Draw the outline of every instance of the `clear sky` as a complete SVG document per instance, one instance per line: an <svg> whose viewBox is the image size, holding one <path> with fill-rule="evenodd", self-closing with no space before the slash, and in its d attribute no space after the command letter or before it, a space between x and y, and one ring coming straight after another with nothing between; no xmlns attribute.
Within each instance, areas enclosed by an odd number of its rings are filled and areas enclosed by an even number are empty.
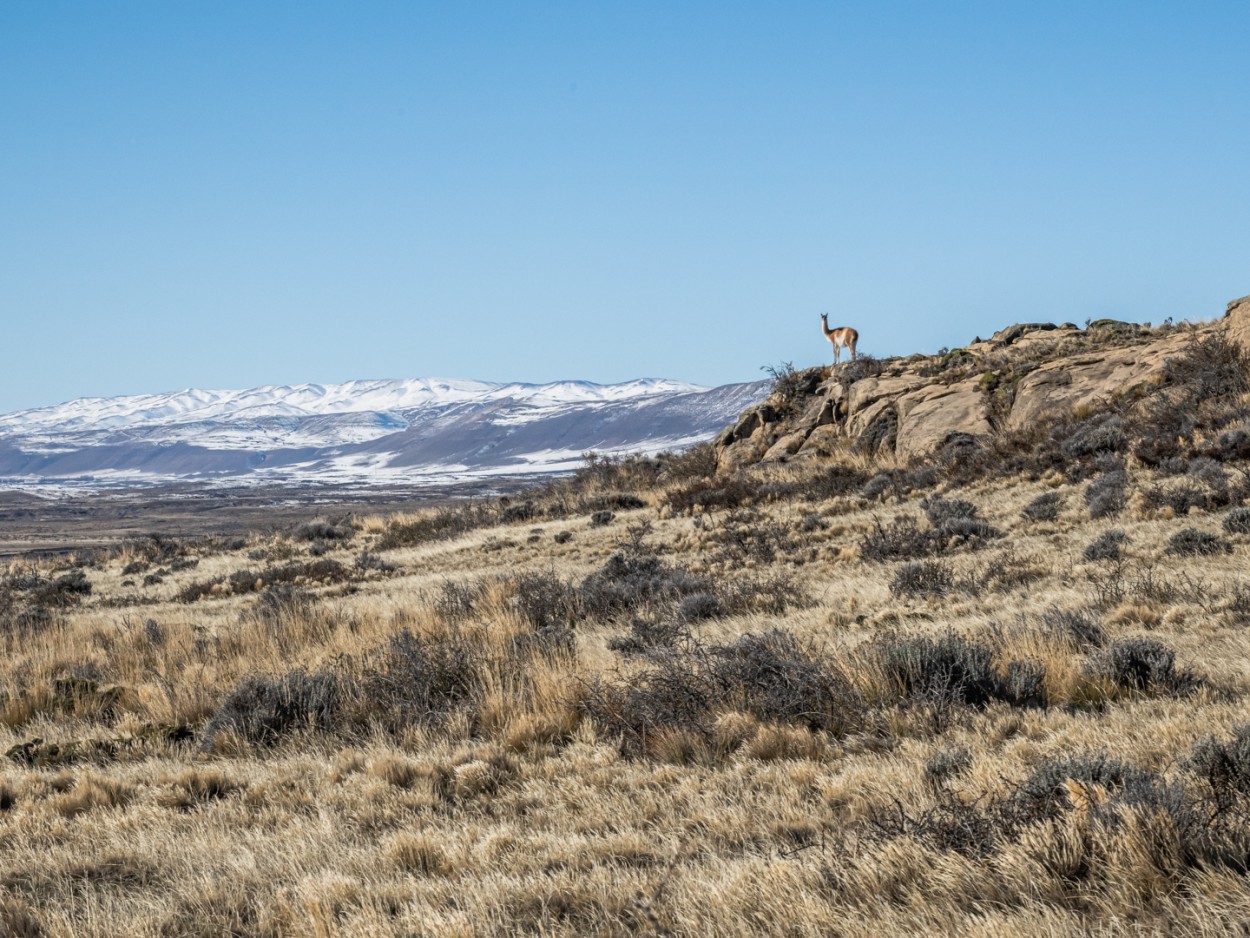
<svg viewBox="0 0 1250 938"><path fill-rule="evenodd" d="M716 384L761 378L761 365L831 361L818 316L859 328L861 350L882 356L959 345L1018 320L1213 318L1250 287L1250 2L1062 2L768 3L180 2L8 0L0 5L0 412L87 396L388 377L440 376L540 382L570 377L609 382L647 376Z"/></svg>

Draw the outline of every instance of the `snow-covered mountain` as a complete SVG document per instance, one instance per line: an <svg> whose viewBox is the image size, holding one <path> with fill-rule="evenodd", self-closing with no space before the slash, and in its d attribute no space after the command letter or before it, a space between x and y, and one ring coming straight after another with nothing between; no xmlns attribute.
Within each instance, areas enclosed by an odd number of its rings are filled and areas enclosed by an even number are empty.
<svg viewBox="0 0 1250 938"><path fill-rule="evenodd" d="M670 380L645 379L614 385L570 381L541 385L434 379L384 379L325 385L269 386L237 391L187 390L162 394L77 400L54 406L0 415L0 487L100 487L185 481L376 484L450 481L562 471L577 467L583 453L657 452L707 440L768 392L768 381L707 388Z"/></svg>

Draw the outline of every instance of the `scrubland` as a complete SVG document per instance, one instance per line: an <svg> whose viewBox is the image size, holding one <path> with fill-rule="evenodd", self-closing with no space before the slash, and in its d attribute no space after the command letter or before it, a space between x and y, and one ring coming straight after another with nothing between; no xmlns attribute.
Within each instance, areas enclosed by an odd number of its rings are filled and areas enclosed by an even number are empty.
<svg viewBox="0 0 1250 938"><path fill-rule="evenodd" d="M0 752L0 934L71 936L629 934L684 935L1229 935L1250 922L1250 435L1245 363L1230 346L1209 342L1175 364L1151 396L1118 401L990 440L959 439L908 466L862 450L717 474L711 446L657 459L590 460L579 474L526 496L458 503L396 515L313 519L280 535L180 541L154 536L81 557L10 562L0 585Z"/></svg>

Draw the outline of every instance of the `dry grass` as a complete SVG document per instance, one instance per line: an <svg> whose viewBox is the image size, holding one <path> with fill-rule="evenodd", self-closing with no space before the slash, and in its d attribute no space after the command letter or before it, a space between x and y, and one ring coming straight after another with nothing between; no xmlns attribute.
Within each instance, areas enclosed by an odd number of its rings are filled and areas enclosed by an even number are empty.
<svg viewBox="0 0 1250 938"><path fill-rule="evenodd" d="M715 508L674 512L664 493L688 485L655 469L640 510L615 507L612 525L591 525L588 510L491 523L386 550L397 572L353 565L361 551L377 550L397 524L412 533L431 515L357 520L354 535L316 547L352 573L332 583L308 579L176 601L189 584L308 561L309 545L280 538L207 553L148 587L124 586L123 567L149 555L134 545L86 570L92 592L7 638L0 666L0 749L11 751L0 787L0 933L19 935L531 935L1229 934L1250 917L1249 852L1232 825L1246 822L1249 795L1231 782L1219 791L1186 760L1197 745L1250 721L1250 638L1241 609L1250 540L1221 526L1223 511L1171 517L1138 501L1114 519L1090 520L1079 480L979 480L953 493L1005 536L936 547L955 587L938 593L891 593L891 581L907 560L867 560L858 545L900 515L922 519L921 492L868 500L851 493L805 498L804 484L828 467L791 464L756 470L750 514ZM1107 752L1150 778L1136 787L1066 778L1046 801L1023 801L1022 786L1067 756ZM917 637L951 641L992 691L980 697L958 666L904 680L889 649ZM621 553L658 559L601 605L604 574ZM1177 556L1168 541L1185 528L1228 538L1231 552ZM617 469L599 467L600 482L561 496L587 508L626 488ZM1126 533L1120 561L1084 560L1086 545L1113 527ZM1172 672L1131 671L1145 639L1174 653ZM1029 519L1022 512L1048 491L1060 495L1054 518ZM803 599L776 607L761 599L782 583ZM273 717L265 725L223 719L232 707ZM12 564L6 575L62 575L65 569ZM1134 491L1159 482L1147 468L1134 469ZM14 593L8 621L15 624L26 594ZM924 643L907 647L929 668Z"/></svg>

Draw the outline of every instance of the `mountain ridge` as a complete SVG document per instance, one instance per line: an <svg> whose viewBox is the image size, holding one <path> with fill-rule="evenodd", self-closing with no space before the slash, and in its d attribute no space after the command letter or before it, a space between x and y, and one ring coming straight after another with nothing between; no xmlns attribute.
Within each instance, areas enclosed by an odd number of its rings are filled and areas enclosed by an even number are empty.
<svg viewBox="0 0 1250 938"><path fill-rule="evenodd" d="M443 482L497 475L554 473L574 467L585 451L652 452L711 439L745 407L764 399L770 382L750 382L711 388L665 378L642 378L613 385L570 379L542 384L428 377L360 380L330 384L267 385L239 390L196 389L107 398L87 398L0 415L0 485L11 488L63 485L86 488L192 480L367 484L408 481L414 476Z"/></svg>

